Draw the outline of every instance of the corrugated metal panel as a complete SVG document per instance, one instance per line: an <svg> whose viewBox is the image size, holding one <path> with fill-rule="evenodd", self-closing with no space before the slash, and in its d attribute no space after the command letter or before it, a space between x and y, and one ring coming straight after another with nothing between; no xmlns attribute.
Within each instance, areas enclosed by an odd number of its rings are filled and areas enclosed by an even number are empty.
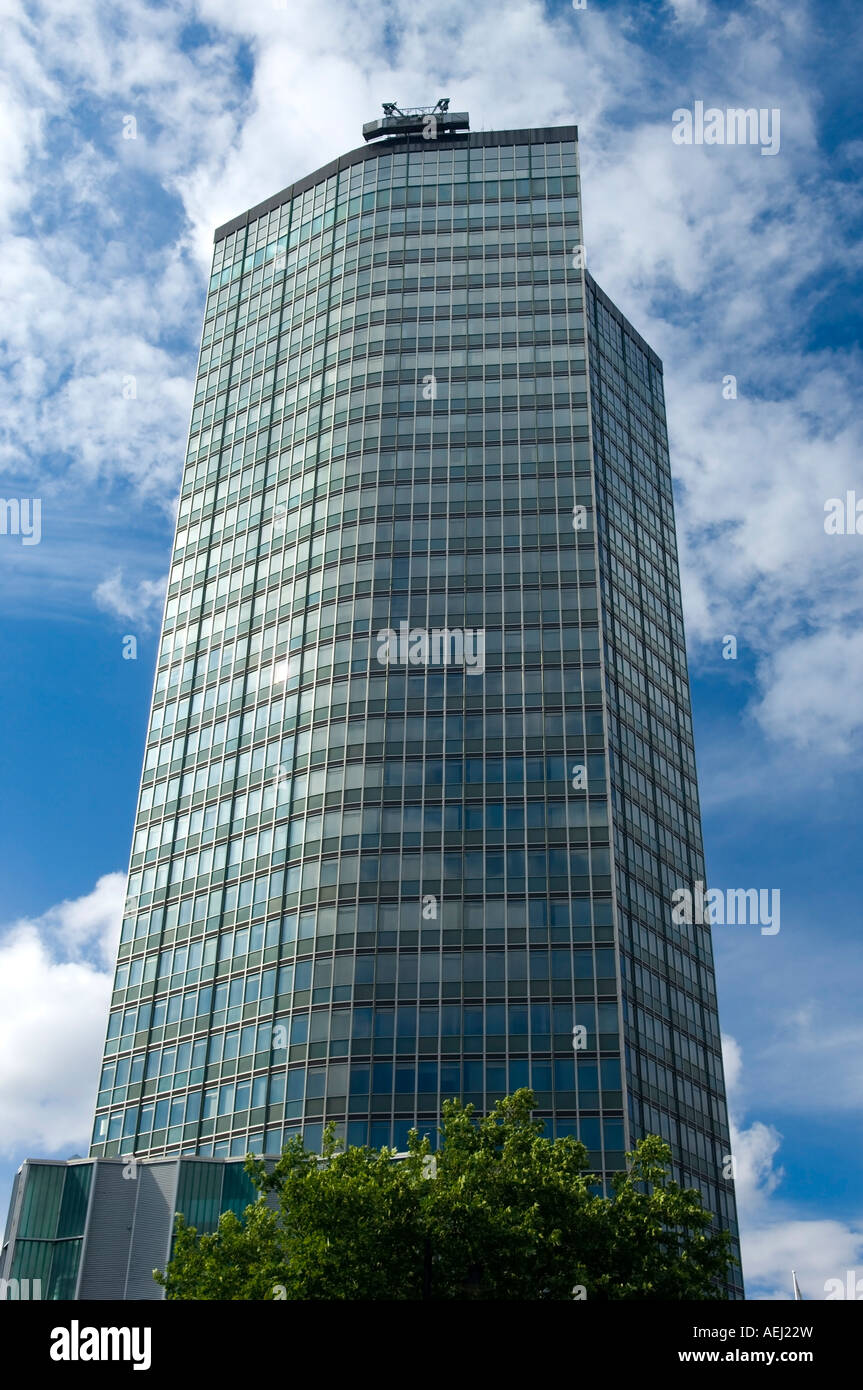
<svg viewBox="0 0 863 1390"><path fill-rule="evenodd" d="M139 1179L123 1178L125 1163L97 1160L95 1176L91 1187L89 1224L82 1254L78 1299L83 1300L123 1299L129 1248L134 1213L137 1187Z"/></svg>
<svg viewBox="0 0 863 1390"><path fill-rule="evenodd" d="M130 1300L162 1300L163 1292L152 1278L152 1271L156 1268L164 1269L169 1254L180 1165L179 1159L159 1163L140 1165L136 1182L138 1191L128 1268L125 1297Z"/></svg>

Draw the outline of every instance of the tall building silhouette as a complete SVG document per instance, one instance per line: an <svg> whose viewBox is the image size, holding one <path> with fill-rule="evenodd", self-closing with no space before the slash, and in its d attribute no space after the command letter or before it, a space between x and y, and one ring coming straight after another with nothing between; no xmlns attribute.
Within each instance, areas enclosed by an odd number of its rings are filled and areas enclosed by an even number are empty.
<svg viewBox="0 0 863 1390"><path fill-rule="evenodd" d="M434 1132L442 1100L457 1095L481 1109L529 1084L549 1134L583 1138L600 1183L623 1166L625 1150L648 1131L670 1140L679 1180L699 1187L721 1226L737 1230L709 927L673 924L672 892L704 877L661 362L585 270L576 127L468 133L468 119L445 104L409 113L390 105L356 148L217 230L131 861L128 892L89 1160L22 1168L7 1232L5 1273L44 1278L54 1297L105 1297L104 1250L114 1250L127 1297L160 1297L148 1273L165 1256L174 1209L211 1229L220 1210L249 1199L239 1160L248 1150L274 1155L293 1133L316 1147L330 1119L349 1143L404 1147L410 1127Z"/></svg>

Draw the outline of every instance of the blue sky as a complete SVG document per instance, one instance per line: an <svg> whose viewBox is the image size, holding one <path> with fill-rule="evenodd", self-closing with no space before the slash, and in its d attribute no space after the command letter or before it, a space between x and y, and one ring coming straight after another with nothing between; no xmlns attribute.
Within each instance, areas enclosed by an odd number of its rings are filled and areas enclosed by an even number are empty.
<svg viewBox="0 0 863 1390"><path fill-rule="evenodd" d="M579 124L588 268L664 359L709 876L713 886L780 889L781 932L716 927L721 1016L727 1047L749 1296L788 1297L792 1264L807 1297L822 1298L824 1281L863 1266L863 1202L859 1173L863 1084L860 809L863 666L863 535L826 535L823 504L855 487L861 499L861 26L855 2L713 4L706 0L565 4L385 0L193 4L9 4L0 128L0 493L42 500L42 542L1 535L3 863L0 920L0 1206L23 1156L85 1152L107 1005L109 969L129 847L213 228L360 141L360 127L389 99L417 105L447 94L478 128ZM781 110L781 149L771 158L752 147L674 145L671 113L696 103ZM726 634L738 638L737 660L721 658ZM125 635L137 637L137 660L122 659ZM723 377L736 376L737 398L723 399Z"/></svg>

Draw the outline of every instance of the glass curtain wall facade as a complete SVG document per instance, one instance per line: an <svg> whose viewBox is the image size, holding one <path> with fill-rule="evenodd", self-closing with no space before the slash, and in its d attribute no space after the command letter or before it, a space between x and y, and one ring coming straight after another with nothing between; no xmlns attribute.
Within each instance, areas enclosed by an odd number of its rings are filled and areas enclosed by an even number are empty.
<svg viewBox="0 0 863 1390"><path fill-rule="evenodd" d="M660 364L582 270L577 133L567 127L387 141L346 155L220 230L217 234L91 1154L274 1154L294 1132L316 1146L330 1118L349 1142L404 1147L409 1127L433 1132L442 1099L458 1095L484 1109L518 1086L532 1085L548 1132L582 1137L599 1176L622 1167L625 1148L646 1128L669 1134L681 1166L727 1225L734 1213L719 1154L728 1148L708 931L671 946L667 886L699 868L701 852Z"/></svg>
<svg viewBox="0 0 863 1390"><path fill-rule="evenodd" d="M659 1134L672 1145L679 1180L699 1188L721 1226L738 1236L710 926L673 926L669 905L675 890L706 879L702 842L661 361L592 279L586 274L592 448L595 481L615 879L625 1043L625 1081L630 1135ZM742 1297L742 1279L735 1270L730 1290Z"/></svg>
<svg viewBox="0 0 863 1390"><path fill-rule="evenodd" d="M37 1163L29 1165L21 1209L16 1225L14 1254L5 1278L25 1286L16 1296L61 1300L74 1298L91 1188L92 1168L90 1164L61 1164ZM8 1297L5 1288L0 1295L0 1301ZM13 1189L12 1204L14 1208L16 1195Z"/></svg>

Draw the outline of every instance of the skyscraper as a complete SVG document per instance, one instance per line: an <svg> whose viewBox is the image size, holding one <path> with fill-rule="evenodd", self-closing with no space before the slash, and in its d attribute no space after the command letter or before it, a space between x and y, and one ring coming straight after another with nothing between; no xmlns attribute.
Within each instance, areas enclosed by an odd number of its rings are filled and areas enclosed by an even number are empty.
<svg viewBox="0 0 863 1390"><path fill-rule="evenodd" d="M709 927L673 925L671 893L704 875L660 360L585 271L576 127L468 133L468 118L442 104L428 112L387 111L364 130L366 143L217 230L123 922L90 1160L175 1160L171 1209L209 1197L205 1223L228 1201L218 1160L278 1151L292 1133L317 1146L330 1119L350 1143L404 1145L411 1126L433 1132L442 1099L457 1095L485 1110L514 1088L531 1085L549 1133L583 1138L600 1181L623 1165L625 1150L647 1131L670 1140L679 1179L699 1187L721 1226L736 1228ZM69 1203L88 1204L79 1175L68 1198L46 1177L58 1229ZM7 1269L22 1229L12 1220Z"/></svg>

